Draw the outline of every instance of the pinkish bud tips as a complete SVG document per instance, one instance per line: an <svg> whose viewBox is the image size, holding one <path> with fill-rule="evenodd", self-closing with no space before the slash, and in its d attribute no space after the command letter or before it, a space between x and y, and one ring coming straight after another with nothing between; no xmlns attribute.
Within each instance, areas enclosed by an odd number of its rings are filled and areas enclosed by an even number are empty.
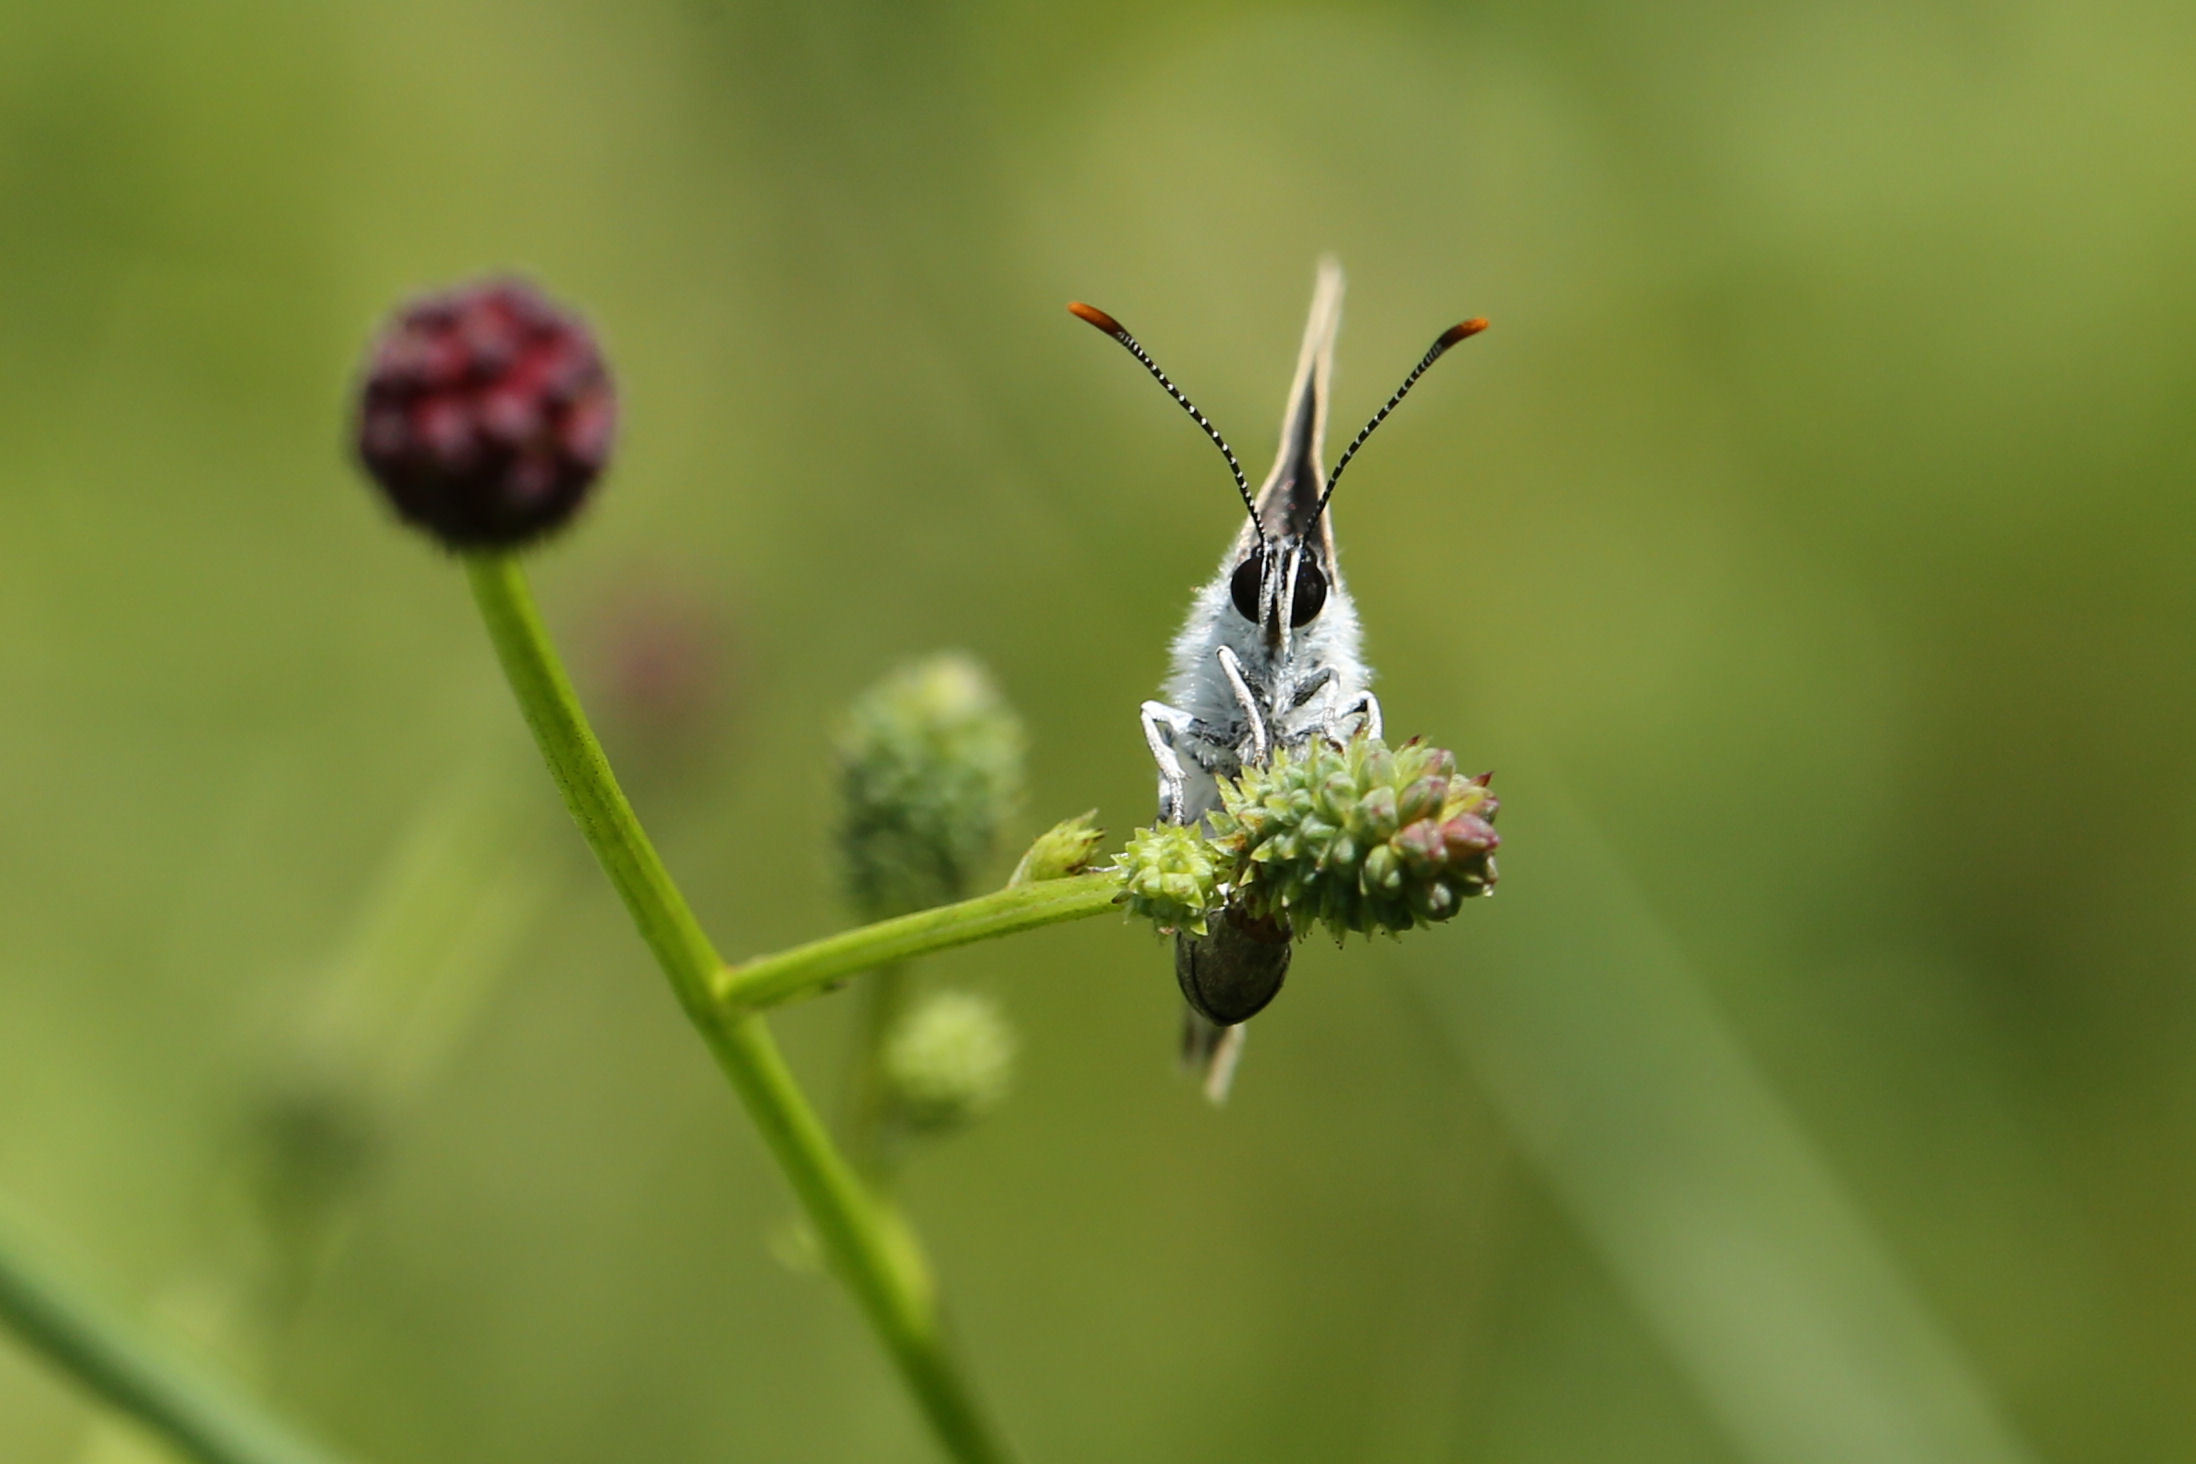
<svg viewBox="0 0 2196 1464"><path fill-rule="evenodd" d="M1396 821L1399 826L1413 825L1439 814L1447 798L1450 779L1444 772L1422 776L1406 788L1398 801Z"/></svg>
<svg viewBox="0 0 2196 1464"><path fill-rule="evenodd" d="M1278 918L1299 932L1321 923L1339 938L1346 933L1397 933L1452 917L1464 900L1489 892L1498 876L1494 855L1500 841L1492 823L1499 804L1483 782L1456 776L1452 754L1414 740L1394 749L1361 734L1342 744L1316 738L1220 784L1221 808L1208 815L1212 848L1235 867L1222 871L1231 907Z"/></svg>
<svg viewBox="0 0 2196 1464"><path fill-rule="evenodd" d="M368 353L357 425L358 456L402 517L457 549L515 546L557 528L574 514L606 463L614 439L616 402L605 365L586 326L522 282L492 279L413 302L394 314Z"/></svg>

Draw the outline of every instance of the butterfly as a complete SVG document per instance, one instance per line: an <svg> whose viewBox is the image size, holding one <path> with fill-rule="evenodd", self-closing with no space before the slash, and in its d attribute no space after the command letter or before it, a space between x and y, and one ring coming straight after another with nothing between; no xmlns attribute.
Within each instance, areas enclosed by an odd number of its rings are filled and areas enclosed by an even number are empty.
<svg viewBox="0 0 2196 1464"><path fill-rule="evenodd" d="M1328 502L1345 467L1426 371L1455 344L1487 327L1484 319L1465 320L1443 332L1327 472L1322 469L1330 381L1344 285L1342 271L1332 259L1322 261L1286 407L1275 464L1255 496L1229 443L1111 315L1078 301L1068 309L1127 348L1224 455L1248 515L1212 579L1199 590L1171 650L1171 668L1159 699L1143 702L1140 723L1158 771L1159 816L1176 824L1192 824L1219 806L1219 781L1319 737L1339 741L1358 731L1380 736L1381 712L1362 653L1358 613L1340 575ZM1248 1021L1277 995L1290 966L1294 934L1282 917L1255 917L1229 907L1210 919L1206 934L1176 934L1175 972L1186 1003L1183 1060L1203 1073L1206 1096L1219 1103L1229 1090Z"/></svg>

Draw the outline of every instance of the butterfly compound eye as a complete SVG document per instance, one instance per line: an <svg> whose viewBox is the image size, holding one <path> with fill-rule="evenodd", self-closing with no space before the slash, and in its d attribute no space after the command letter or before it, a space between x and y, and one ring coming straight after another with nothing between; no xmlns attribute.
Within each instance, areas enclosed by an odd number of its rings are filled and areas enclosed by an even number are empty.
<svg viewBox="0 0 2196 1464"><path fill-rule="evenodd" d="M1243 560L1236 568L1231 578L1230 591L1233 604L1243 618L1255 624L1260 621L1259 602L1263 568L1263 553L1254 552Z"/></svg>
<svg viewBox="0 0 2196 1464"><path fill-rule="evenodd" d="M1328 588L1326 577L1316 564L1307 556L1299 561L1290 614L1291 628L1301 628L1319 615L1327 598Z"/></svg>

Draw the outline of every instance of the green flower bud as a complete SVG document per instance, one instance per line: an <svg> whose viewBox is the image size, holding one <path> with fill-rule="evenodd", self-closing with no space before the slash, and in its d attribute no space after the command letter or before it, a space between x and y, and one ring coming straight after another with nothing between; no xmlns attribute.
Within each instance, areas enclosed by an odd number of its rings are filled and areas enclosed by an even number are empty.
<svg viewBox="0 0 2196 1464"><path fill-rule="evenodd" d="M1492 823L1499 803L1487 788L1488 774L1472 780L1456 776L1452 754L1414 742L1394 749L1361 735L1342 746L1319 740L1221 783L1222 808L1209 815L1214 850L1223 864L1233 863L1231 900L1253 915L1279 918L1301 932L1322 923L1339 938L1348 933L1398 932L1451 918L1466 899L1489 892L1498 877L1494 853L1500 842Z"/></svg>
<svg viewBox="0 0 2196 1464"><path fill-rule="evenodd" d="M942 990L927 997L895 1026L882 1050L882 1067L894 1110L914 1129L936 1131L962 1126L996 1107L1010 1086L1016 1043L1012 1029L993 1001L972 993Z"/></svg>
<svg viewBox="0 0 2196 1464"><path fill-rule="evenodd" d="M853 705L836 739L843 803L840 843L850 897L864 918L878 919L964 898L974 890L977 869L992 852L999 825L1020 797L1024 737L1021 723L978 664L964 655L948 653L902 667L863 694Z"/></svg>
<svg viewBox="0 0 2196 1464"><path fill-rule="evenodd" d="M1095 808L1084 814L1063 820L1038 838L1023 856L1007 883L1011 887L1039 881L1058 879L1085 872L1093 861L1104 838L1105 830L1096 823L1096 812Z"/></svg>
<svg viewBox="0 0 2196 1464"><path fill-rule="evenodd" d="M1207 919L1223 902L1221 853L1196 829L1166 823L1158 827L1134 831L1116 864L1131 912L1154 920L1164 932L1186 931L1199 937L1207 933Z"/></svg>
<svg viewBox="0 0 2196 1464"><path fill-rule="evenodd" d="M250 1115L259 1163L254 1174L260 1199L287 1224L317 1220L370 1177L385 1152L389 1114L376 1099L362 1055L348 1046L317 1043L289 1057L266 1085L254 1094Z"/></svg>

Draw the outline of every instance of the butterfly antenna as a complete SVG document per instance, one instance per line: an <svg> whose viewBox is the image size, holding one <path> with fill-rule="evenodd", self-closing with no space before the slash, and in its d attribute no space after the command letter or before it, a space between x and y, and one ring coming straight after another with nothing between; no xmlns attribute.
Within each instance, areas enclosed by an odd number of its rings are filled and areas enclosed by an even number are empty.
<svg viewBox="0 0 2196 1464"><path fill-rule="evenodd" d="M1474 318L1460 323L1443 332L1408 374L1402 383L1341 454L1327 480L1323 493L1308 522L1316 525L1327 504L1344 469L1366 441L1402 400L1425 372L1455 344L1486 329L1489 323L1485 318Z"/></svg>
<svg viewBox="0 0 2196 1464"><path fill-rule="evenodd" d="M1221 451L1226 459L1243 502L1253 521L1257 522L1255 502L1237 458L1220 433L1199 410L1172 382L1140 344L1110 315L1094 307L1078 302L1071 302L1068 308L1075 316L1112 337L1131 353L1152 375L1175 402L1181 406Z"/></svg>

